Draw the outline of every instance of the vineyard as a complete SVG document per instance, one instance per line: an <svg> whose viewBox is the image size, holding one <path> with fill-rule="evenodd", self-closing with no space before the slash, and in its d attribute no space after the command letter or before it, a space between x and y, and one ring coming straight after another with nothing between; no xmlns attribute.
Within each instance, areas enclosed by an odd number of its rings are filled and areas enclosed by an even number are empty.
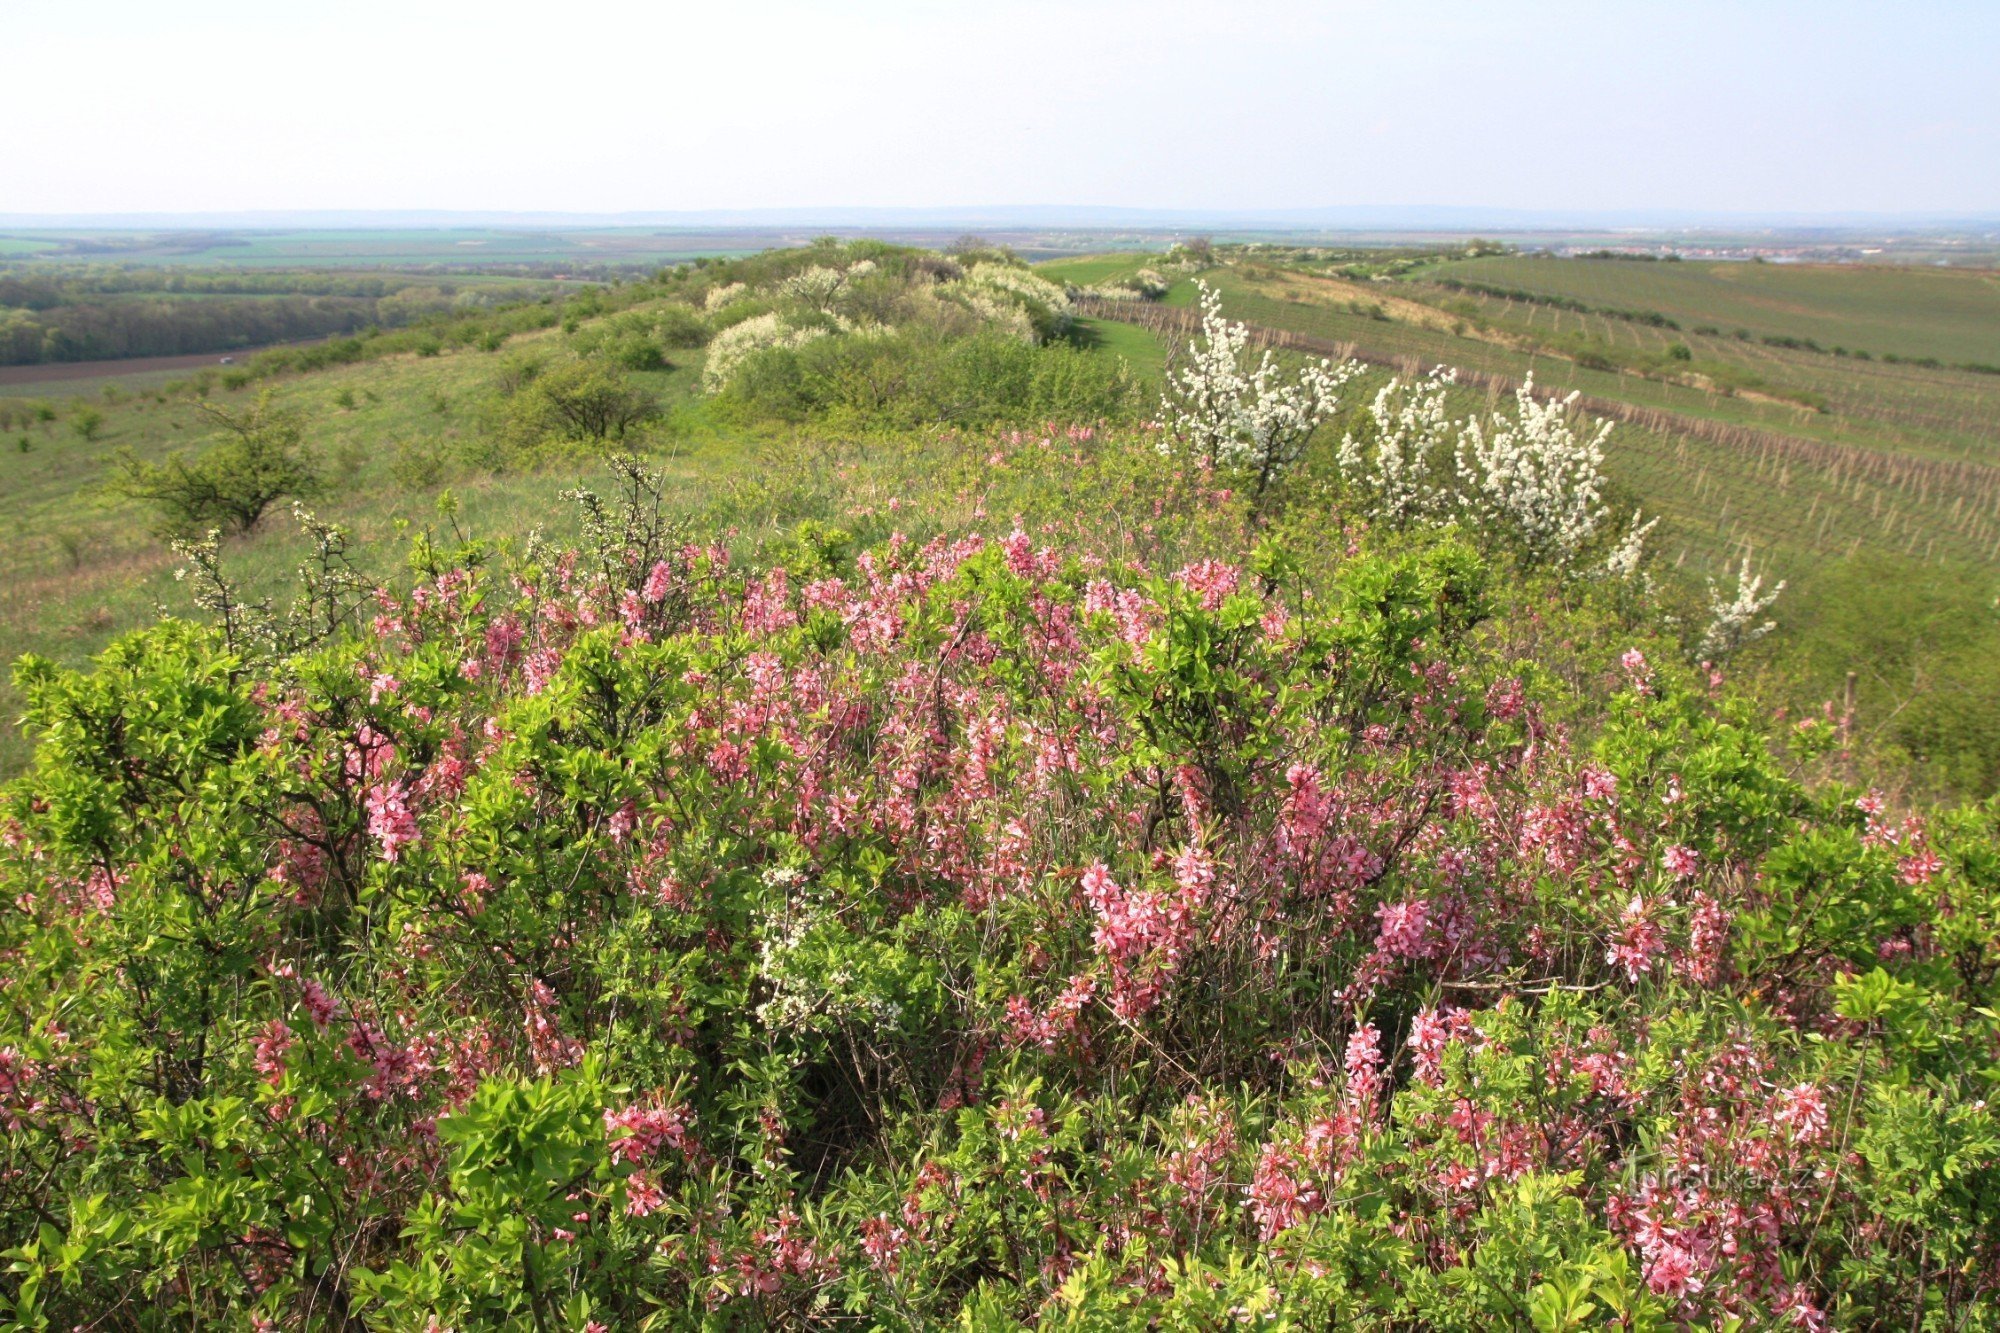
<svg viewBox="0 0 2000 1333"><path fill-rule="evenodd" d="M1513 290L1529 298L1564 298L1594 307L1658 313L1688 328L1704 326L1813 341L1826 347L1948 362L2000 363L2000 286L1987 271L1888 265L1824 266L1692 261L1665 263L1498 256L1444 263L1424 275Z"/></svg>
<svg viewBox="0 0 2000 1333"><path fill-rule="evenodd" d="M1612 386L1592 383L1586 370L1563 376L1560 362L1531 360L1431 329L1341 309L1275 301L1225 279L1219 283L1232 314L1247 320L1286 320L1256 326L1265 345L1319 356L1355 356L1414 379L1440 363L1456 368L1460 385L1473 394L1511 394L1531 373L1540 392L1556 398L1581 389L1578 410L1623 423L1607 466L1651 510L1671 519L1671 538L1705 567L1750 547L1787 568L1802 558L1879 547L1924 560L2000 561L2000 468L1977 462L1886 453L1678 411L1667 394L1609 397ZM1170 339L1184 339L1194 324L1192 312L1180 307L1101 302L1085 307L1097 317L1139 322Z"/></svg>

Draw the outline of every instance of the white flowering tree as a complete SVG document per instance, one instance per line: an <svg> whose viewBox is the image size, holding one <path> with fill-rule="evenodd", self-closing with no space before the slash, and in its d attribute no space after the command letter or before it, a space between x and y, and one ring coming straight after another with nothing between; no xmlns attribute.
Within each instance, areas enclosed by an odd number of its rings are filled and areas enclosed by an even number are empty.
<svg viewBox="0 0 2000 1333"><path fill-rule="evenodd" d="M1769 619L1758 624L1758 619L1773 605L1786 586L1782 580L1767 592L1763 592L1762 577L1751 573L1750 557L1746 554L1739 569L1734 594L1724 594L1711 579L1709 586L1710 620L1697 649L1698 655L1705 660L1716 661L1771 632L1777 625Z"/></svg>
<svg viewBox="0 0 2000 1333"><path fill-rule="evenodd" d="M1344 436L1338 455L1341 473L1376 518L1398 524L1455 519L1486 531L1510 535L1534 560L1569 569L1589 548L1607 515L1602 447L1612 427L1604 421L1580 433L1570 416L1576 395L1542 404L1533 396L1531 379L1515 394L1515 410L1455 421L1447 415L1447 397L1457 373L1440 366L1421 381L1390 380L1369 403L1357 429ZM1655 525L1634 515L1629 529L1604 560L1601 573L1622 581L1639 576L1646 538Z"/></svg>
<svg viewBox="0 0 2000 1333"><path fill-rule="evenodd" d="M1650 575L1644 574L1641 568L1645 552L1646 540L1660 519L1643 520L1641 515L1635 511L1626 534L1610 552L1603 565L1603 572L1617 582L1627 582L1639 577L1643 591L1650 592L1652 587Z"/></svg>
<svg viewBox="0 0 2000 1333"><path fill-rule="evenodd" d="M1604 504L1603 445L1611 430L1611 422L1599 422L1589 434L1578 433L1570 414L1578 394L1541 403L1533 396L1531 376L1516 393L1516 410L1512 420L1496 413L1487 424L1471 418L1458 441L1455 461L1463 502L1473 520L1509 528L1534 558L1567 567L1585 547L1608 512Z"/></svg>
<svg viewBox="0 0 2000 1333"><path fill-rule="evenodd" d="M1392 378L1367 406L1365 441L1351 431L1343 437L1338 456L1342 476L1363 486L1377 515L1390 521L1405 524L1443 509L1446 498L1433 475L1437 460L1452 437L1453 424L1446 413L1446 395L1457 373L1440 366L1422 381L1411 383Z"/></svg>
<svg viewBox="0 0 2000 1333"><path fill-rule="evenodd" d="M1306 364L1294 375L1286 375L1268 349L1253 366L1248 358L1248 328L1222 318L1220 293L1203 282L1200 286L1201 329L1187 353L1187 361L1169 380L1161 409L1168 431L1160 446L1164 453L1178 449L1203 466L1245 468L1255 474L1255 497L1260 500L1274 480L1296 461L1313 430L1335 412L1340 387L1358 371L1355 363L1323 360Z"/></svg>

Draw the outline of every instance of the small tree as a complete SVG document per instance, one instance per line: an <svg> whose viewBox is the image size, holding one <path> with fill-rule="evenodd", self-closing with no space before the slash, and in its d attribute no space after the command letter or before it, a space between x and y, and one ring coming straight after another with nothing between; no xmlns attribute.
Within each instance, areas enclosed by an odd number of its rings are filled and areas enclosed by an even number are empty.
<svg viewBox="0 0 2000 1333"><path fill-rule="evenodd" d="M297 412L272 406L268 391L248 410L237 414L205 403L196 405L223 430L222 442L194 459L176 455L159 464L141 461L128 451L120 456L110 488L114 494L154 505L163 535L184 536L214 529L233 534L253 530L272 504L283 498L310 496L320 485L318 460L303 444L303 422Z"/></svg>
<svg viewBox="0 0 2000 1333"><path fill-rule="evenodd" d="M96 440L104 421L103 413L88 404L81 404L71 413L70 422L71 428L78 437L87 442Z"/></svg>
<svg viewBox="0 0 2000 1333"><path fill-rule="evenodd" d="M1221 317L1220 293L1203 282L1200 287L1202 320L1200 333L1188 353L1188 363L1169 379L1161 408L1169 432L1161 447L1163 453L1180 448L1202 467L1246 467L1254 476L1254 499L1261 501L1272 482L1297 459L1311 433L1337 409L1339 388L1358 371L1357 363L1309 362L1294 376L1284 376L1268 348L1253 367L1247 359L1248 328Z"/></svg>
<svg viewBox="0 0 2000 1333"><path fill-rule="evenodd" d="M570 362L545 371L516 393L509 414L512 431L531 442L552 437L595 441L622 440L632 428L652 418L659 410L656 398L629 383L624 376L600 362L588 359Z"/></svg>
<svg viewBox="0 0 2000 1333"><path fill-rule="evenodd" d="M1697 655L1709 661L1719 660L1776 629L1776 621L1758 620L1776 601L1787 585L1781 580L1767 593L1763 591L1762 575L1752 575L1750 557L1746 554L1741 562L1734 592L1726 594L1712 579L1709 584L1710 621L1697 648Z"/></svg>

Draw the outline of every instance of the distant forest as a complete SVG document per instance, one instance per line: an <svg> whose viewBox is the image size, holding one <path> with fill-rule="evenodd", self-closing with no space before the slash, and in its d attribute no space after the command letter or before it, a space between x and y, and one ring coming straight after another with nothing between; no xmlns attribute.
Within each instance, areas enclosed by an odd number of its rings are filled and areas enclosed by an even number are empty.
<svg viewBox="0 0 2000 1333"><path fill-rule="evenodd" d="M180 273L92 266L47 273L0 272L0 366L221 352L262 345L350 333L369 327L396 327L430 316L519 298L524 292L441 281L413 283L407 275L303 273Z"/></svg>

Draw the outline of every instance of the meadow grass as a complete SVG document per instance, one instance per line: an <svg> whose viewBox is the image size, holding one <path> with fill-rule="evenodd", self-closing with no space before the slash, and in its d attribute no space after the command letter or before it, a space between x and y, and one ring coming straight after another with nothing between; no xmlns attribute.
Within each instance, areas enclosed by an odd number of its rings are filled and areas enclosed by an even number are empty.
<svg viewBox="0 0 2000 1333"><path fill-rule="evenodd" d="M1121 358L1144 380L1157 385L1163 374L1165 366L1165 349L1159 338L1146 329L1112 320L1088 318L1077 321L1081 342L1103 355Z"/></svg>
<svg viewBox="0 0 2000 1333"><path fill-rule="evenodd" d="M1035 265L1036 271L1053 281L1079 286L1092 286L1130 277L1141 269L1157 265L1161 256L1154 252L1136 251L1093 255L1044 261Z"/></svg>

